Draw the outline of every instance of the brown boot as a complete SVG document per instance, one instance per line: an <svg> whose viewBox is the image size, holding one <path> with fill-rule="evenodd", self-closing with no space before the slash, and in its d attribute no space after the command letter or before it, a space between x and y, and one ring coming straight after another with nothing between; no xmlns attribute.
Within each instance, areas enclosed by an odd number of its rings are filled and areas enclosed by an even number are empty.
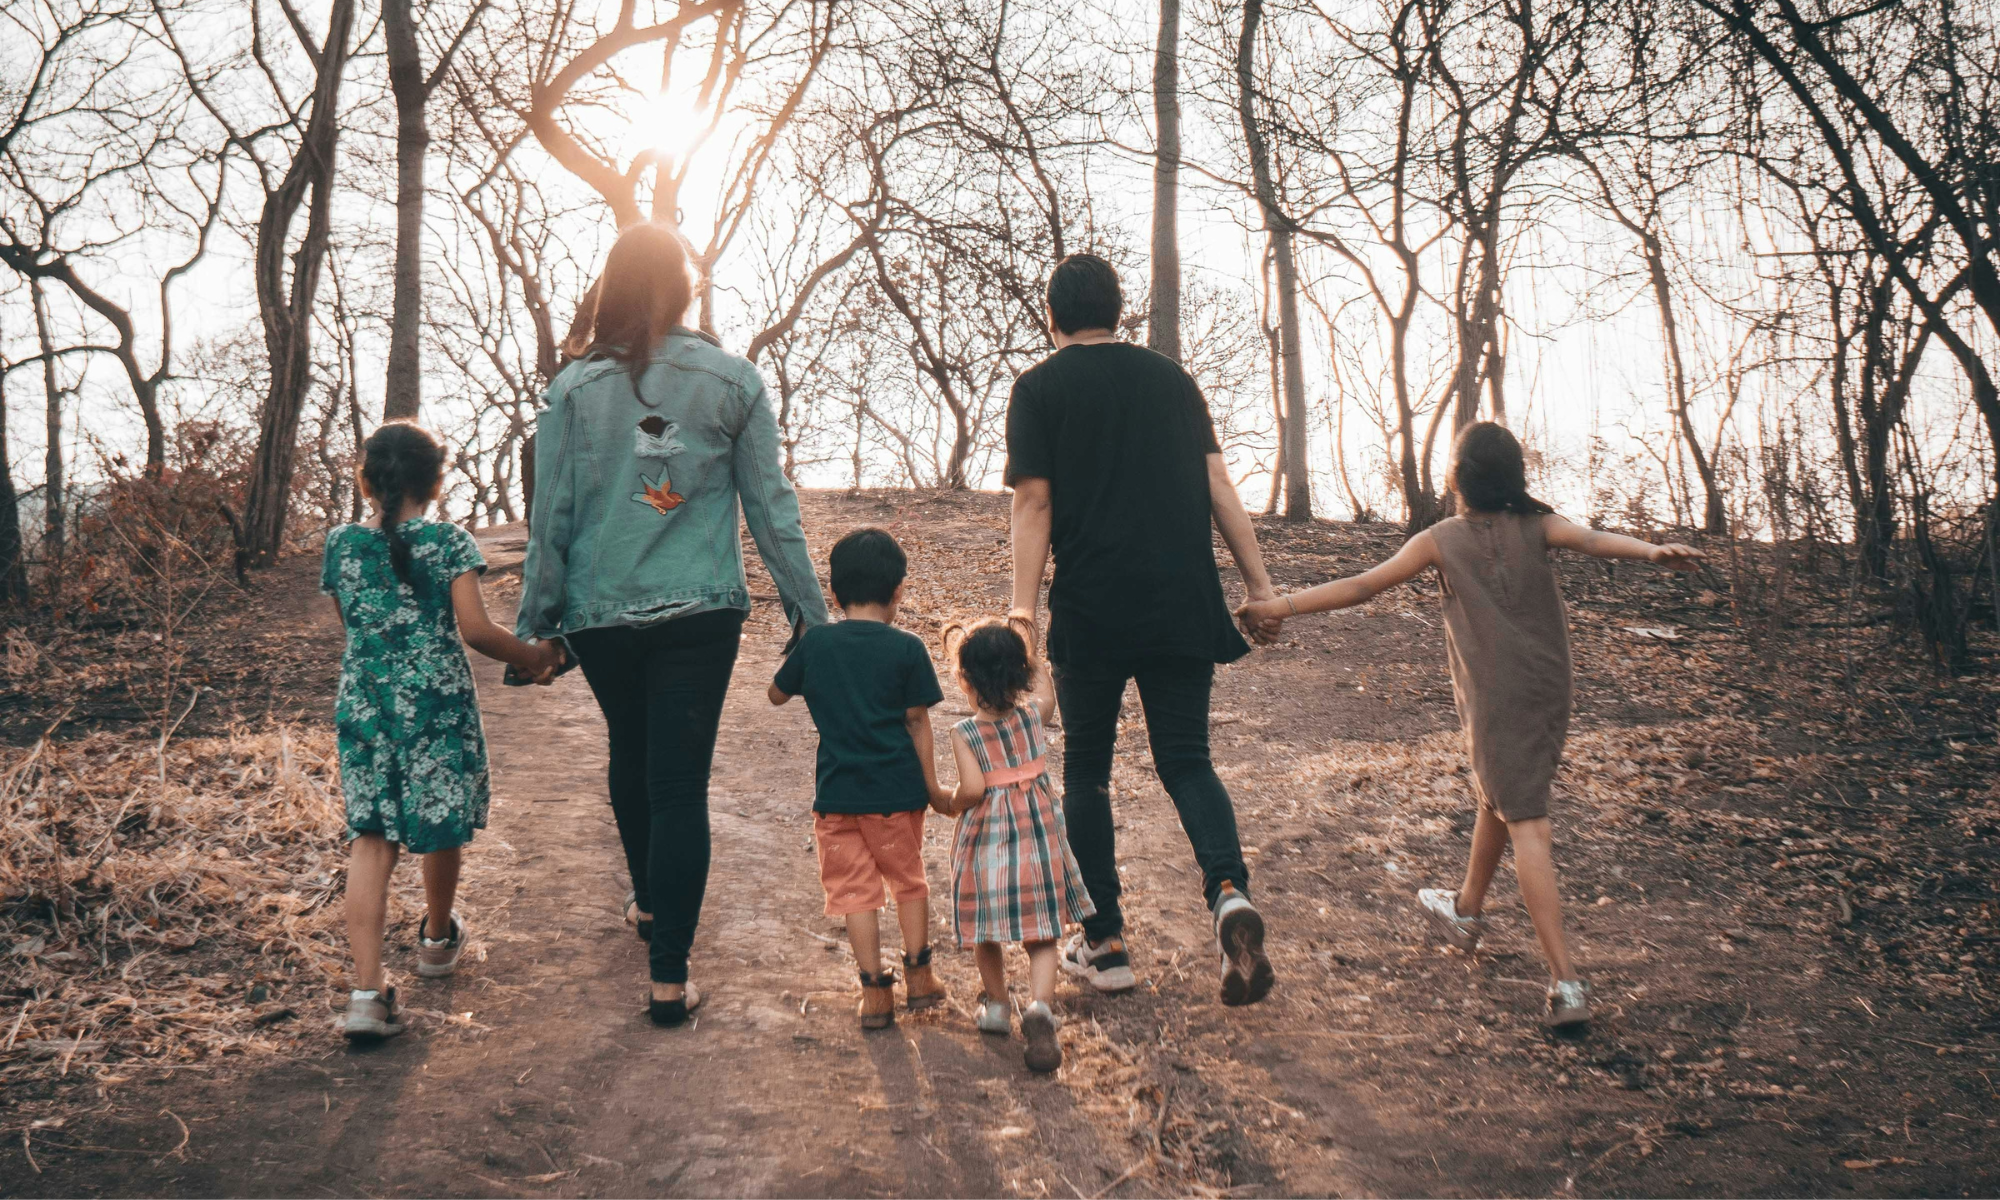
<svg viewBox="0 0 2000 1200"><path fill-rule="evenodd" d="M934 1007L944 1002L947 994L931 968L932 948L926 944L916 955L903 954L903 963L905 970L905 1005L908 1010L915 1011Z"/></svg>
<svg viewBox="0 0 2000 1200"><path fill-rule="evenodd" d="M865 1030L877 1030L889 1027L894 1021L893 985L896 981L894 971L884 971L877 974L860 971L862 991L858 1012L861 1027Z"/></svg>

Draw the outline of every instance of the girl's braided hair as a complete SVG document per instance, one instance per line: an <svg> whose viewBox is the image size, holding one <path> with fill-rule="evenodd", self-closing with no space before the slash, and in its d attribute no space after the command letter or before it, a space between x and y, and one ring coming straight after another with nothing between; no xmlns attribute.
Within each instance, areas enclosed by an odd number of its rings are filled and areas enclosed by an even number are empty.
<svg viewBox="0 0 2000 1200"><path fill-rule="evenodd" d="M1009 624L998 621L984 621L966 630L956 649L957 665L979 704L990 712L1010 713L1033 684L1033 672L1026 643L1018 631Z"/></svg>
<svg viewBox="0 0 2000 1200"><path fill-rule="evenodd" d="M1454 443L1446 486L1460 497L1462 504L1478 512L1510 512L1522 515L1552 514L1554 508L1529 494L1526 483L1524 451L1516 437L1505 427L1487 420L1466 425Z"/></svg>
<svg viewBox="0 0 2000 1200"><path fill-rule="evenodd" d="M432 432L411 422L395 421L380 426L362 445L361 475L382 510L382 530L388 542L391 565L399 581L413 588L417 586L411 570L411 551L400 530L398 516L410 498L430 499L436 492L442 479L446 447Z"/></svg>

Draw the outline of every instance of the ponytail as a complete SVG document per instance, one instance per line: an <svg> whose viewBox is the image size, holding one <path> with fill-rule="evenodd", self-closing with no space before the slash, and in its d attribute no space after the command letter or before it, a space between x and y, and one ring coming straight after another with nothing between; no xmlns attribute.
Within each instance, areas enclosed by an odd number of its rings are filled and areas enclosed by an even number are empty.
<svg viewBox="0 0 2000 1200"><path fill-rule="evenodd" d="M400 582L415 589L411 550L399 527L402 508L412 496L430 498L441 484L445 453L443 444L431 432L411 422L397 421L382 425L362 445L361 476L382 512L382 528L389 550L391 566Z"/></svg>
<svg viewBox="0 0 2000 1200"><path fill-rule="evenodd" d="M1509 512L1521 515L1542 515L1555 513L1553 507L1532 496L1527 490L1524 452L1517 438L1502 425L1484 420L1467 425L1455 439L1446 484L1460 499L1461 507L1481 512Z"/></svg>

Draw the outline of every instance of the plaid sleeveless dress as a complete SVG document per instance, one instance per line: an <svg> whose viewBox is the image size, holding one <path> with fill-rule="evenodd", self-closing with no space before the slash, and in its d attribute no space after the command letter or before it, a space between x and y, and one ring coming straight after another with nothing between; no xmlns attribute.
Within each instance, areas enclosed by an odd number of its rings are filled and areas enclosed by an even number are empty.
<svg viewBox="0 0 2000 1200"><path fill-rule="evenodd" d="M986 786L984 799L957 818L952 857L955 933L960 947L979 942L1016 942L1057 938L1065 923L1078 923L1095 912L1067 839L1063 814L1046 770L1044 731L1036 707L1023 704L998 723L971 717L955 726L979 762Z"/></svg>

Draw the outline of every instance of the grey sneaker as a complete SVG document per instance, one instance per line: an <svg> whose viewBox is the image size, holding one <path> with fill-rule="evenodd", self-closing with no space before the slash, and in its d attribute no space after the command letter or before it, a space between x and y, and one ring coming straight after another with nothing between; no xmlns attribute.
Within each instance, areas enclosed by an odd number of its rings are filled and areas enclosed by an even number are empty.
<svg viewBox="0 0 2000 1200"><path fill-rule="evenodd" d="M379 990L352 990L340 1030L347 1039L358 1041L372 1041L389 1038L404 1032L406 1027L400 1022L401 1012L395 987L389 987Z"/></svg>
<svg viewBox="0 0 2000 1200"><path fill-rule="evenodd" d="M1460 915L1457 907L1457 894L1455 890L1435 888L1423 888L1416 895L1424 914L1438 934L1449 944L1468 953L1474 950L1486 930L1486 924L1482 917L1469 917Z"/></svg>
<svg viewBox="0 0 2000 1200"><path fill-rule="evenodd" d="M1547 1023L1553 1028L1568 1028L1586 1023L1590 1020L1589 991L1588 984L1579 980L1563 980L1552 983L1547 992Z"/></svg>
<svg viewBox="0 0 2000 1200"><path fill-rule="evenodd" d="M429 928L428 913L419 926L418 958L417 973L422 978L438 978L453 974L465 944L465 927L455 914L450 919L448 936L442 939L432 939L423 935L423 930Z"/></svg>
<svg viewBox="0 0 2000 1200"><path fill-rule="evenodd" d="M982 1033L1006 1036L1011 1033L1011 1007L1007 1000L991 998L982 993L979 998L979 1011L976 1020L977 1027Z"/></svg>
<svg viewBox="0 0 2000 1200"><path fill-rule="evenodd" d="M1137 982L1126 948L1121 937L1111 937L1093 946L1085 934L1077 932L1066 941L1059 956L1059 962L1066 972L1082 980L1099 992L1114 993L1129 991L1136 987Z"/></svg>
<svg viewBox="0 0 2000 1200"><path fill-rule="evenodd" d="M1252 903L1230 883L1223 883L1214 911L1215 929L1223 965L1221 999L1226 1006L1238 1006L1256 1003L1268 995L1275 981L1274 971L1264 950L1265 927L1261 915Z"/></svg>
<svg viewBox="0 0 2000 1200"><path fill-rule="evenodd" d="M1053 1072L1060 1067L1063 1057L1057 1034L1059 1020L1046 1003L1038 1001L1029 1005L1022 1018L1022 1031L1027 1043L1024 1053L1024 1061L1029 1070L1041 1073Z"/></svg>

